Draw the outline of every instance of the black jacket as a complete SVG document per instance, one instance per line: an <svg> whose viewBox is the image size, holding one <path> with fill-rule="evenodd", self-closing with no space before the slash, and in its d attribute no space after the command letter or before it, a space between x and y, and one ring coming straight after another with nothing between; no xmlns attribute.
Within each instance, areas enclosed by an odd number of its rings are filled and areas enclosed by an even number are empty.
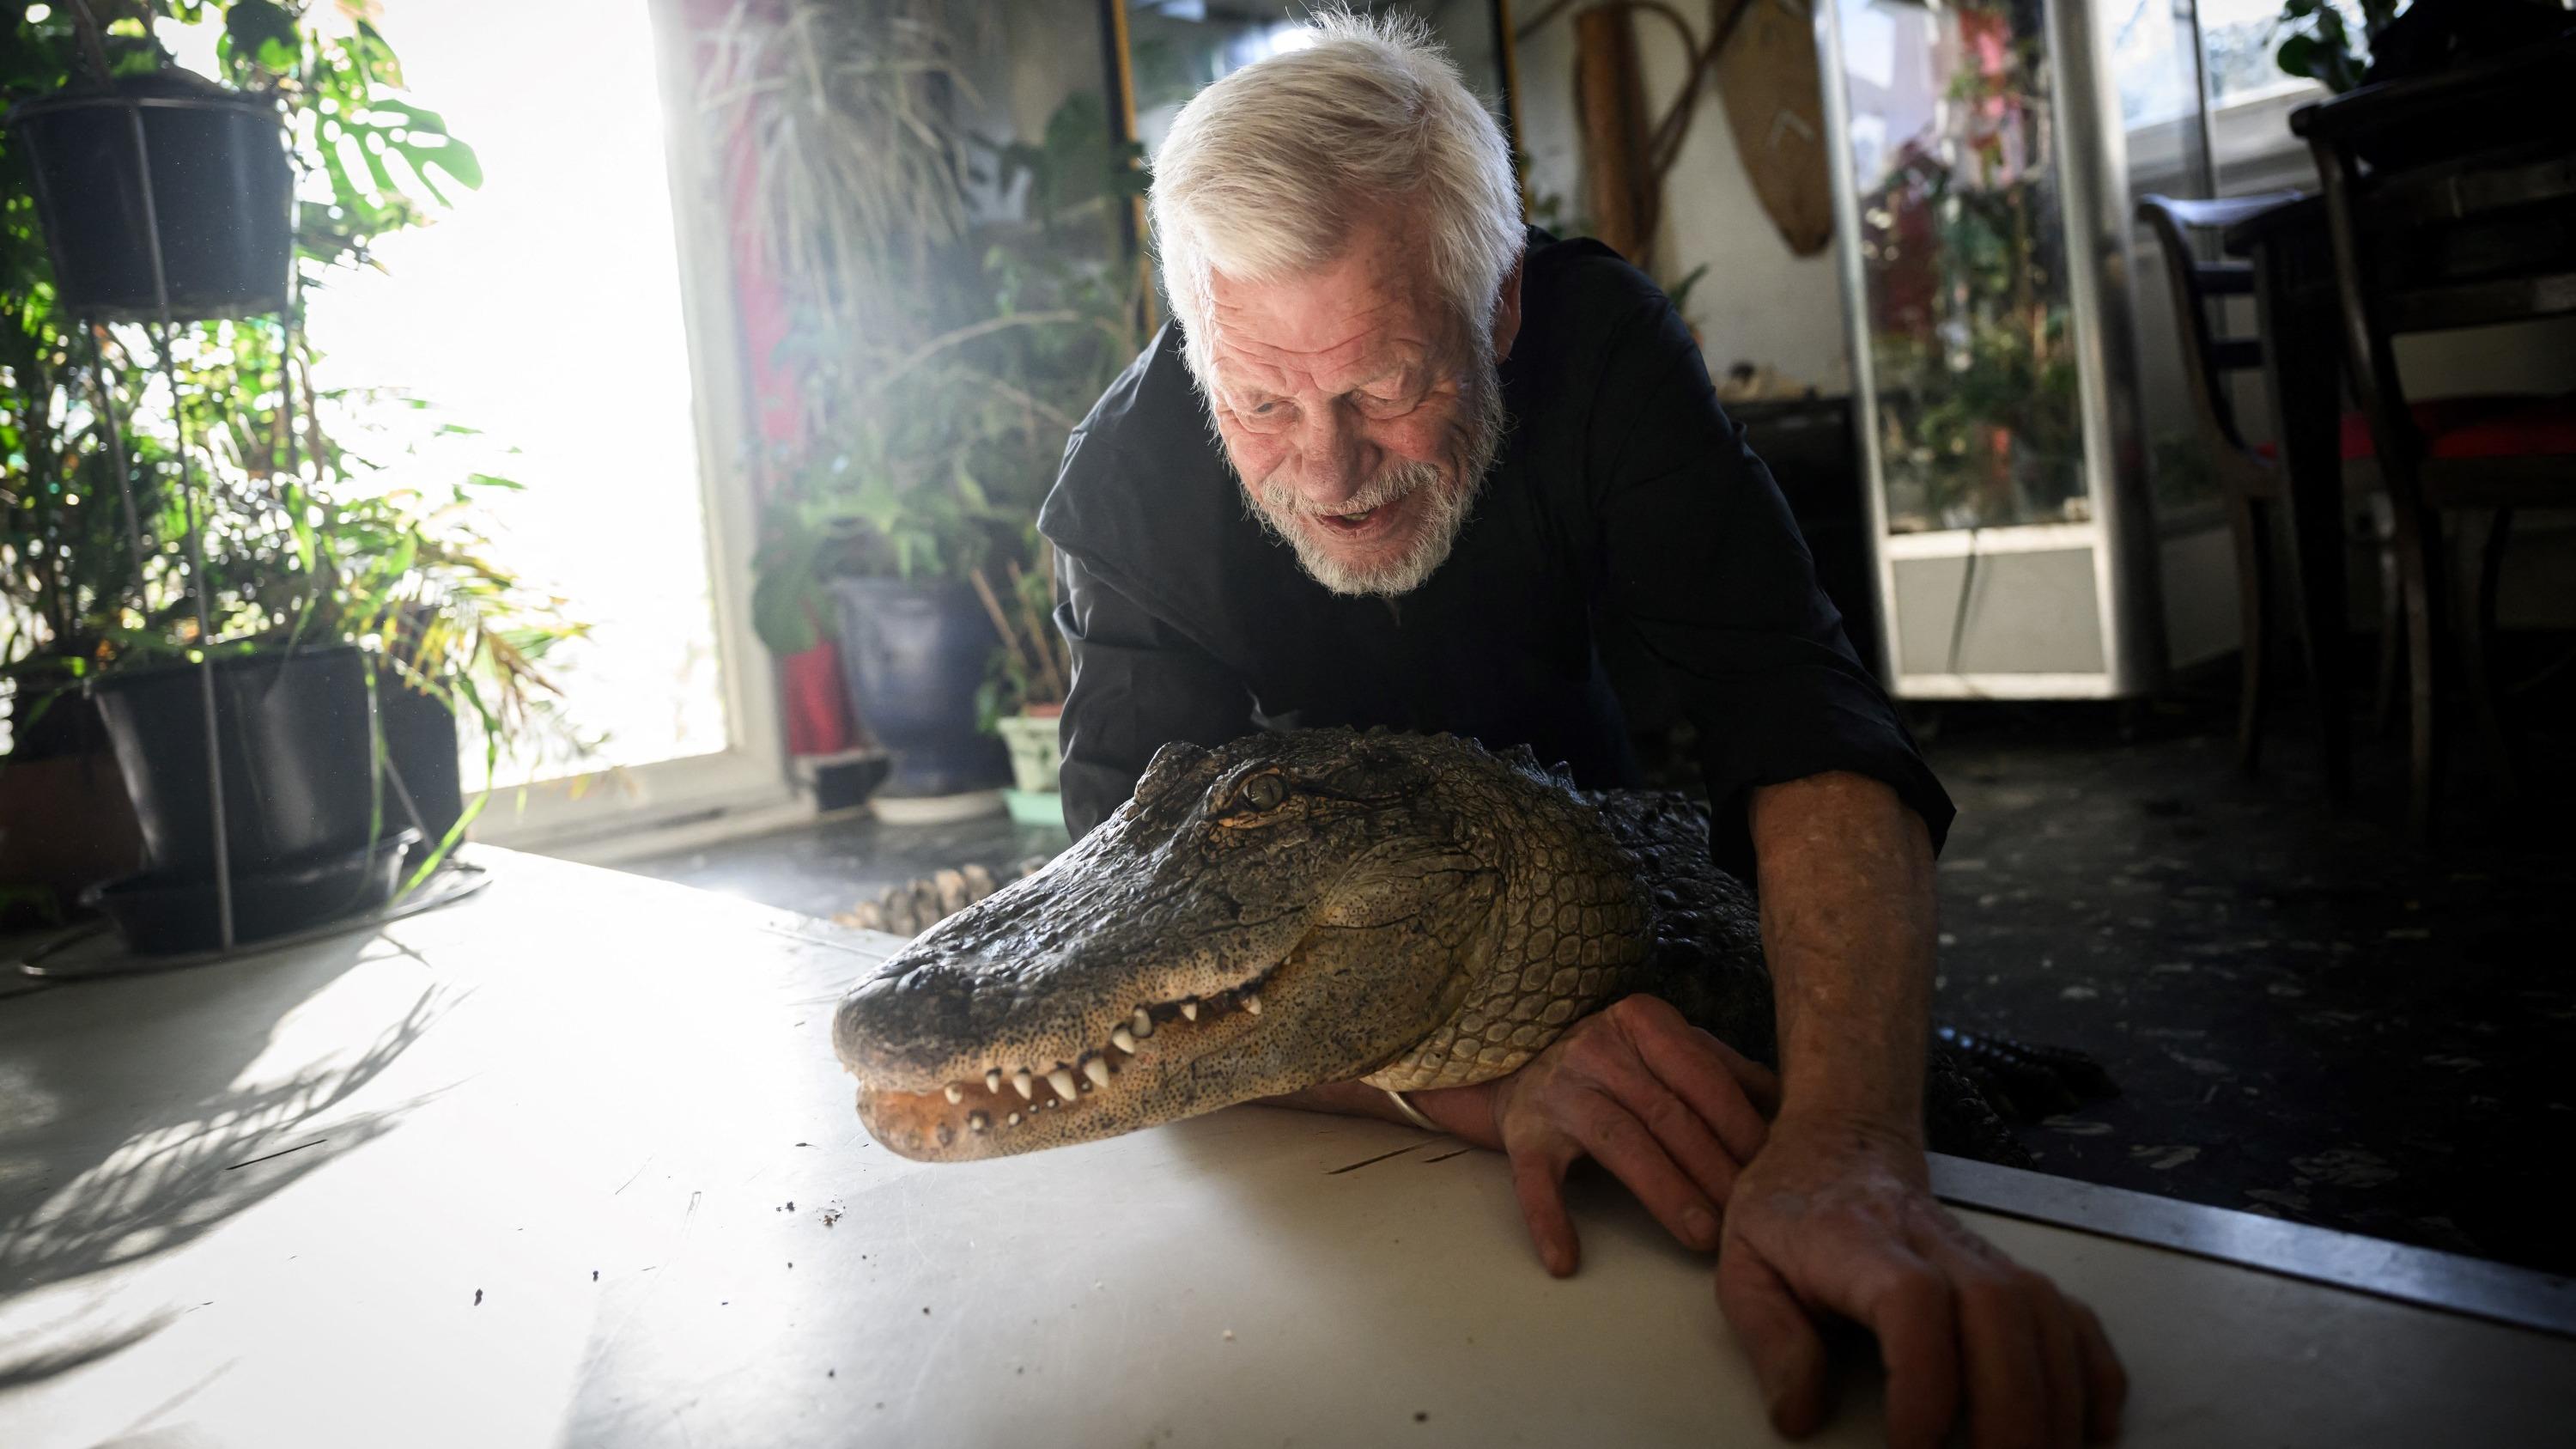
<svg viewBox="0 0 2576 1449"><path fill-rule="evenodd" d="M1751 863L1744 808L1750 787L1846 769L1888 782L1942 840L1954 810L1876 682L1854 657L1776 485L1716 402L1697 344L1656 285L1597 242L1559 242L1533 229L1524 269L1522 329L1501 371L1511 426L1475 511L1448 559L1421 588L1396 600L1338 597L1312 581L1248 511L1181 360L1177 326L1168 324L1075 431L1038 526L1058 547L1063 601L1056 614L1074 659L1061 782L1067 826L1079 838L1125 800L1155 749L1173 739L1214 746L1258 728L1380 725L1477 737L1493 748L1525 743L1593 789L1635 783L1636 765L1594 640L1605 630L1629 630L1662 667L1700 736L1719 861L1742 873Z"/></svg>

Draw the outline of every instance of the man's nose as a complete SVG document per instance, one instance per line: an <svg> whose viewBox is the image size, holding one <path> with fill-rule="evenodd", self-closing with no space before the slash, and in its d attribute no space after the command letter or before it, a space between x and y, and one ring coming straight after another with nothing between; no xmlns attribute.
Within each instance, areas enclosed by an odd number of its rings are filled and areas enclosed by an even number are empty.
<svg viewBox="0 0 2576 1449"><path fill-rule="evenodd" d="M1298 447L1297 489L1309 502L1328 508L1338 506L1362 491L1376 470L1378 449L1366 436L1356 411L1336 401L1307 413Z"/></svg>

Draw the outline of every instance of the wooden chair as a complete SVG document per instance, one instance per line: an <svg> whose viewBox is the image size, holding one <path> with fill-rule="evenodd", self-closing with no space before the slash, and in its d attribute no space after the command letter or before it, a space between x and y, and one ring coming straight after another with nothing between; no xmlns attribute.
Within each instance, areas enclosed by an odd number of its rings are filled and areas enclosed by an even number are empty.
<svg viewBox="0 0 2576 1449"><path fill-rule="evenodd" d="M2442 688L2455 669L2461 673L2503 787L2513 791L2516 771L2488 666L2497 574L2516 507L2576 505L2576 396L2409 406L2395 364L2393 341L2398 335L2576 315L2576 38L2419 80L2369 86L2294 113L2291 127L2311 144L2322 180L2341 305L2345 359L2395 516L2393 533L2405 616L2411 723L2409 825L2421 841L2432 839L2443 760ZM2456 581L2447 555L2453 539L2468 547Z"/></svg>
<svg viewBox="0 0 2576 1449"><path fill-rule="evenodd" d="M2289 496L2284 469L2272 450L2248 443L2238 423L2228 374L2262 368L2266 356L2262 338L2221 335L2220 298L2253 294L2256 271L2246 262L2202 262L2198 239L2298 199L2300 193L2284 192L2215 200L2178 200L2150 194L2139 199L2136 216L2153 230L2165 255L2187 390L2227 511L2235 548L2242 642L2238 730L2239 762L2249 772L2257 766L2270 689L2269 657L2278 597L2275 533ZM2341 792L2344 721L2322 688L2316 700L2325 737L2330 791ZM2340 600L2326 619L2316 619L2317 601L2302 599L2292 611L2304 652L2315 675L2320 632L2341 625Z"/></svg>

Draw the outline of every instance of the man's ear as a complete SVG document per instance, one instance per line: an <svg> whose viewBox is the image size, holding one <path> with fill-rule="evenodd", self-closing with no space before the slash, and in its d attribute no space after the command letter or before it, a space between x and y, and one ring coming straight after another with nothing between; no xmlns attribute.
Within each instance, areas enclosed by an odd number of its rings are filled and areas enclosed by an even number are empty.
<svg viewBox="0 0 2576 1449"><path fill-rule="evenodd" d="M1502 282L1495 310L1492 332L1493 357L1498 364L1509 357L1520 327L1521 319L1521 293L1525 254L1516 259Z"/></svg>

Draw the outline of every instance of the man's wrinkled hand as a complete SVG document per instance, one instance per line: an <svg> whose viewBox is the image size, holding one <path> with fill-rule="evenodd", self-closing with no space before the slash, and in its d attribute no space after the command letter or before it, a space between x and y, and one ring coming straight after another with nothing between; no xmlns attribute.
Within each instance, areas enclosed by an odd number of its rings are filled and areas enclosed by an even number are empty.
<svg viewBox="0 0 2576 1449"><path fill-rule="evenodd" d="M1855 1321L1875 1333L1887 1373L1886 1416L1890 1442L1899 1449L1937 1445L1963 1410L1975 1446L2099 1443L2116 1435L2126 1378L2094 1312L1971 1233L1931 1197L1920 1150L1906 1135L1839 1118L1809 1123L1791 1114L1775 1122L1767 1148L1738 1176L1725 1218L1717 1282L1719 1305L1753 1361L1776 1429L1793 1439L1813 1432L1824 1419L1825 1347L1815 1320L1827 1314Z"/></svg>
<svg viewBox="0 0 2576 1449"><path fill-rule="evenodd" d="M1566 1173L1575 1162L1589 1156L1621 1180L1678 1240L1701 1251L1718 1247L1720 1214L1742 1168L1761 1148L1779 1095L1776 1076L1685 1019L1661 998L1630 996L1579 1022L1519 1070L1492 1084L1493 1128L1510 1160L1515 1189L1543 1265L1560 1277L1576 1270L1580 1248L1561 1193Z"/></svg>

